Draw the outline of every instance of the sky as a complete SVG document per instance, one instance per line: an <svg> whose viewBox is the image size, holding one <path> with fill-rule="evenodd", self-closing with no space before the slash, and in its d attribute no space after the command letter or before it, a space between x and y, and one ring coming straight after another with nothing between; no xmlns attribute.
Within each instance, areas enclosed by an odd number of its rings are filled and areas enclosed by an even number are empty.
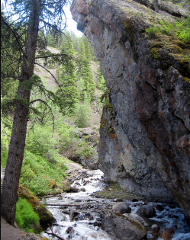
<svg viewBox="0 0 190 240"><path fill-rule="evenodd" d="M65 11L67 19L67 24L68 28L67 26L66 30L74 32L76 36L77 35L79 37L80 37L84 34L83 33L77 30L77 24L72 18L71 11L70 13L70 8L71 7L67 6L65 7ZM7 6L7 9L9 9L8 5L6 5L5 4L5 0L0 1L2 2L4 6Z"/></svg>
<svg viewBox="0 0 190 240"><path fill-rule="evenodd" d="M67 18L67 24L68 26L66 30L71 31L73 31L75 34L76 35L79 37L83 35L83 33L77 30L77 24L72 18L72 16L69 8L68 7L65 11Z"/></svg>

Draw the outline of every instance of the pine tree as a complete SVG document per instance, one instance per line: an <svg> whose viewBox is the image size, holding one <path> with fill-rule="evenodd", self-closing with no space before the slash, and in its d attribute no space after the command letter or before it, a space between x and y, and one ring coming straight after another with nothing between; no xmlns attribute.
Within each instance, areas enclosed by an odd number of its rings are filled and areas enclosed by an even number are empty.
<svg viewBox="0 0 190 240"><path fill-rule="evenodd" d="M25 28L26 38L23 38L18 34L14 30L7 18L2 15L1 18L5 26L7 26L12 32L17 43L22 60L21 71L19 78L19 87L18 87L13 125L5 174L2 188L1 205L1 214L7 222L13 225L14 223L16 207L17 197L18 197L17 192L23 159L27 126L29 114L30 98L32 87L36 80L34 73L34 68L38 37L39 24L43 25L54 30L54 32L59 31L61 27L61 21L64 14L63 7L66 3L66 0L53 1L53 0L15 0L11 1L14 7L12 12L16 15L20 17L15 25L16 26L22 26L21 30ZM20 44L20 39L23 39L24 46ZM58 22L51 24L52 20Z"/></svg>
<svg viewBox="0 0 190 240"><path fill-rule="evenodd" d="M84 99L84 92L86 92L87 98L91 101L92 101L94 97L94 93L96 86L94 81L93 80L93 76L91 68L91 63L88 58L87 60L84 44L82 41L80 41L79 48L78 67L79 84L78 82L78 84L81 91L81 96L83 101Z"/></svg>
<svg viewBox="0 0 190 240"><path fill-rule="evenodd" d="M65 35L65 37L63 45L63 50L70 56L70 60L69 64L61 66L58 71L58 79L60 82L60 86L62 90L62 92L59 88L56 94L59 96L60 100L59 106L61 110L64 114L73 112L75 108L75 104L78 103L79 99L79 95L77 87L77 78L75 70L76 63L75 62L75 57L74 48L69 34L68 31Z"/></svg>
<svg viewBox="0 0 190 240"><path fill-rule="evenodd" d="M100 67L99 65L97 72L97 78L98 80L97 87L104 92L104 90L105 92L107 88L106 85L105 80L101 71Z"/></svg>

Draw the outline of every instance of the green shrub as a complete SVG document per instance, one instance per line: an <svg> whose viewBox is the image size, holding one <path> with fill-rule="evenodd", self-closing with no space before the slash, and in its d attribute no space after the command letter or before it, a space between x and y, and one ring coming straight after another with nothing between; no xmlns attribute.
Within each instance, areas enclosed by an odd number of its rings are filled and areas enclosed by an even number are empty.
<svg viewBox="0 0 190 240"><path fill-rule="evenodd" d="M58 134L57 138L58 138L57 148L58 148L60 152L62 152L64 151L75 142L76 142L77 139L78 141L78 137L76 132L76 128L66 123L61 123L57 129Z"/></svg>
<svg viewBox="0 0 190 240"><path fill-rule="evenodd" d="M87 127L89 118L90 118L90 112L89 105L88 101L84 101L84 103L77 104L75 110L75 115L76 119L75 121L76 125L80 128L84 128Z"/></svg>
<svg viewBox="0 0 190 240"><path fill-rule="evenodd" d="M150 28L146 29L146 33L148 34L150 38L153 38L151 39L158 37L156 36L160 33L160 29L156 27L148 27Z"/></svg>
<svg viewBox="0 0 190 240"><path fill-rule="evenodd" d="M65 171L67 168L63 159L59 157L57 157L53 163L52 163L42 156L36 155L26 150L24 156L23 164L21 172L20 183L31 191L35 194L41 196L47 195L49 193L54 193L54 189L52 189L51 182L52 181L54 181L58 186L60 181L63 181L64 177L66 176Z"/></svg>
<svg viewBox="0 0 190 240"><path fill-rule="evenodd" d="M26 138L26 145L25 149L31 152L36 155L40 155L41 156L48 159L50 162L54 161L58 153L58 150L55 149L56 141L53 137L52 128L52 126L48 126L47 124L43 126L41 125L35 125L33 131L28 131Z"/></svg>
<svg viewBox="0 0 190 240"><path fill-rule="evenodd" d="M16 205L16 211L15 220L17 224L20 228L25 228L27 232L39 232L40 226L40 219L37 213L35 213L32 207L26 200L19 197L19 198Z"/></svg>
<svg viewBox="0 0 190 240"><path fill-rule="evenodd" d="M94 148L91 147L88 142L82 141L84 142L79 143L78 146L77 152L81 157L90 158L94 155L95 155L95 151Z"/></svg>

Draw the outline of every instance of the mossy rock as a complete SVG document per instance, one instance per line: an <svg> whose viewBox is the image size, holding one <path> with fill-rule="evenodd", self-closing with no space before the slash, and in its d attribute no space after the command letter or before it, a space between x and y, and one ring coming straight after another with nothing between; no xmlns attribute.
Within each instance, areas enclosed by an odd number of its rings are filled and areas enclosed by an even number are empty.
<svg viewBox="0 0 190 240"><path fill-rule="evenodd" d="M65 181L64 183L63 181L63 191L65 192L69 192L70 190L70 186L69 182Z"/></svg>
<svg viewBox="0 0 190 240"><path fill-rule="evenodd" d="M52 215L46 208L38 199L35 195L31 194L26 188L19 184L18 191L18 196L19 196L26 199L28 203L32 206L35 212L39 215L40 219L40 223L42 227L46 229L50 224L51 226L54 221L55 223L55 219Z"/></svg>

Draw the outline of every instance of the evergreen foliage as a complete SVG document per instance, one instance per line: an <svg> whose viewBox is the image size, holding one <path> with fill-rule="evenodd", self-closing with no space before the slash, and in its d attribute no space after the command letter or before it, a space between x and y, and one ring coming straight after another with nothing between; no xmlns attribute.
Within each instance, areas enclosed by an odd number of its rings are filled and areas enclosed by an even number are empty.
<svg viewBox="0 0 190 240"><path fill-rule="evenodd" d="M60 84L61 89L57 89L56 95L60 98L59 102L59 106L61 110L64 114L69 114L73 112L75 107L75 105L79 100L79 93L77 87L77 78L75 70L76 63L75 62L75 58L74 49L70 35L67 32L65 40L62 47L63 47L63 51L71 57L70 59L70 63L67 65L61 65L59 69L57 70L58 80Z"/></svg>
<svg viewBox="0 0 190 240"><path fill-rule="evenodd" d="M78 74L79 80L78 85L81 93L81 97L84 102L85 95L85 93L87 97L91 102L94 98L94 93L96 86L94 81L93 80L93 76L91 68L91 61L89 61L86 55L86 51L84 45L84 44L81 40L79 46L78 60L77 58L78 64Z"/></svg>
<svg viewBox="0 0 190 240"><path fill-rule="evenodd" d="M98 84L97 82L97 87L104 92L105 92L107 88L106 85L105 80L101 71L100 66L98 68L97 74Z"/></svg>

